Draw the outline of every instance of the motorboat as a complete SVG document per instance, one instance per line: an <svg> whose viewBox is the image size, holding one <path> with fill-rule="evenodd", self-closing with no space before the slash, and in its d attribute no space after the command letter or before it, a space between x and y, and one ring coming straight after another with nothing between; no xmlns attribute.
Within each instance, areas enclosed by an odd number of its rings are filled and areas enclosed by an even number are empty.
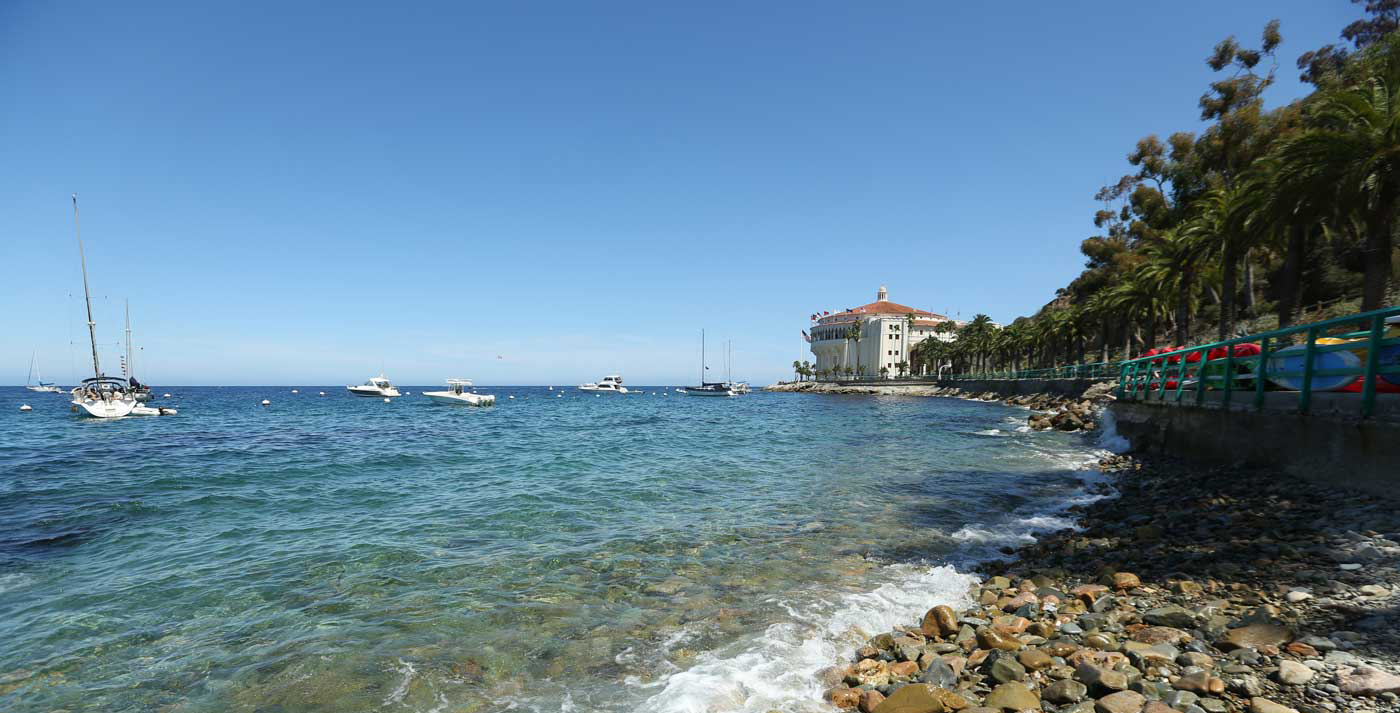
<svg viewBox="0 0 1400 713"><path fill-rule="evenodd" d="M622 377L619 375L610 375L604 377L599 383L584 383L577 388L582 391L601 393L626 394L630 392L622 384Z"/></svg>
<svg viewBox="0 0 1400 713"><path fill-rule="evenodd" d="M123 379L112 377L98 376L82 380L81 384L72 390L72 404L75 410L81 409L83 413L96 418L117 418L129 415L138 403L135 397L129 390L127 382Z"/></svg>
<svg viewBox="0 0 1400 713"><path fill-rule="evenodd" d="M473 393L471 389L473 385L469 379L446 379L448 389L443 391L426 391L421 393L436 403L452 405L493 406L496 400L495 395Z"/></svg>
<svg viewBox="0 0 1400 713"><path fill-rule="evenodd" d="M737 395L752 393L748 382L732 382L730 385L730 389Z"/></svg>
<svg viewBox="0 0 1400 713"><path fill-rule="evenodd" d="M49 393L61 393L61 389L51 382L46 382L42 381L42 375L35 369L35 355L32 353L30 368L26 388L32 392Z"/></svg>
<svg viewBox="0 0 1400 713"><path fill-rule="evenodd" d="M356 386L350 385L346 387L349 392L357 396L368 397L397 397L401 395L397 388L393 386L387 378L382 374L371 378L361 385Z"/></svg>
<svg viewBox="0 0 1400 713"><path fill-rule="evenodd" d="M131 410L131 415L138 416L151 416L174 415L178 414L177 409L165 407L153 407L139 404Z"/></svg>
<svg viewBox="0 0 1400 713"><path fill-rule="evenodd" d="M71 390L71 404L76 413L79 409L87 415L98 418L119 418L128 415L137 404L126 379L105 376L100 368L95 331L95 322L92 317L91 301L80 229L77 196L73 194L75 225L82 269L87 317L94 372L94 376L83 380L80 385Z"/></svg>

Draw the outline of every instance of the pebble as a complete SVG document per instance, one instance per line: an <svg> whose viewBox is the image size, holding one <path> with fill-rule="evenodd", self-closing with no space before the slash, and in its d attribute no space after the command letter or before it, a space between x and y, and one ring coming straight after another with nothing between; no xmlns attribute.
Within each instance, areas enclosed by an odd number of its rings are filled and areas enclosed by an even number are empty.
<svg viewBox="0 0 1400 713"><path fill-rule="evenodd" d="M1304 685L1314 678L1315 672L1303 664L1292 660L1285 660L1280 662L1276 677L1280 683L1288 685Z"/></svg>

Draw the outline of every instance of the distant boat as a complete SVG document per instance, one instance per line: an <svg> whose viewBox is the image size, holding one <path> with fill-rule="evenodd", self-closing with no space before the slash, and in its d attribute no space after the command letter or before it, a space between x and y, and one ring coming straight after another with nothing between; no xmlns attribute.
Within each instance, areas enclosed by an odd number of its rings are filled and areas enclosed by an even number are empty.
<svg viewBox="0 0 1400 713"><path fill-rule="evenodd" d="M610 375L604 377L599 383L584 383L577 388L581 391L595 392L600 395L603 393L624 394L629 393L628 389L623 386L622 377L619 375Z"/></svg>
<svg viewBox="0 0 1400 713"><path fill-rule="evenodd" d="M381 372L380 376L370 378L362 385L346 387L348 391L357 396L372 397L397 397L402 395Z"/></svg>
<svg viewBox="0 0 1400 713"><path fill-rule="evenodd" d="M683 392L689 396L716 397L730 397L734 395L727 382L704 382L705 372L709 369L705 364L705 335L702 329L701 379L699 386L685 386Z"/></svg>
<svg viewBox="0 0 1400 713"><path fill-rule="evenodd" d="M427 391L421 392L435 403L453 405L487 406L494 405L496 397L490 394L477 394L469 391L473 384L470 380L453 378L446 381L449 388L445 391Z"/></svg>
<svg viewBox="0 0 1400 713"><path fill-rule="evenodd" d="M51 382L46 382L42 381L42 375L36 370L35 360L36 354L32 353L28 379L27 380L26 388L31 391L45 393L61 393L61 389Z"/></svg>
<svg viewBox="0 0 1400 713"><path fill-rule="evenodd" d="M88 415L99 418L118 418L128 415L137 404L135 397L130 391L126 380L102 375L96 346L95 323L92 317L91 302L80 230L77 197L73 193L74 216L82 270L94 371L94 377L85 379L71 391L71 402L75 409L80 409Z"/></svg>
<svg viewBox="0 0 1400 713"><path fill-rule="evenodd" d="M134 371L129 308L129 302L127 302L125 312L126 355L123 364L123 370L128 381L129 389L138 402L146 402L154 398L149 386L139 383L134 376Z"/></svg>

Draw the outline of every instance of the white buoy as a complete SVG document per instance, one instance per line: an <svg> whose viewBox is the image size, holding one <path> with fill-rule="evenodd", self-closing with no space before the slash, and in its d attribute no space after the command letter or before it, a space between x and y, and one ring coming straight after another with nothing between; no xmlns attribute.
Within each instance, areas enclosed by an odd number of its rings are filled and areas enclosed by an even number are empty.
<svg viewBox="0 0 1400 713"><path fill-rule="evenodd" d="M161 396L164 398L170 398L171 396L171 394L169 393L165 393Z"/></svg>
<svg viewBox="0 0 1400 713"><path fill-rule="evenodd" d="M324 396L327 394L323 391L322 391L318 393L320 396Z"/></svg>
<svg viewBox="0 0 1400 713"><path fill-rule="evenodd" d="M515 397L514 395L510 395L509 394L508 399L514 399Z"/></svg>
<svg viewBox="0 0 1400 713"><path fill-rule="evenodd" d="M294 389L290 391L293 394L297 394L300 392L296 389Z"/></svg>
<svg viewBox="0 0 1400 713"><path fill-rule="evenodd" d="M563 394L561 392L560 394L556 394L557 399L558 398L562 398Z"/></svg>
<svg viewBox="0 0 1400 713"><path fill-rule="evenodd" d="M384 403L391 403L391 399L387 397L383 399Z"/></svg>
<svg viewBox="0 0 1400 713"><path fill-rule="evenodd" d="M19 408L20 411L25 412L32 411L32 407L27 404L22 404Z"/></svg>
<svg viewBox="0 0 1400 713"><path fill-rule="evenodd" d="M264 406L269 406L271 402L270 401L270 400L265 399L261 401L261 405Z"/></svg>

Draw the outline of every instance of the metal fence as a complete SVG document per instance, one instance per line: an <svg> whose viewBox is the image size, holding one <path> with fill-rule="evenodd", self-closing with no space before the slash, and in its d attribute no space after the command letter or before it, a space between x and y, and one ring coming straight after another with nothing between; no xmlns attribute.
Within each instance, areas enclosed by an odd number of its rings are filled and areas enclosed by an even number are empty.
<svg viewBox="0 0 1400 713"><path fill-rule="evenodd" d="M974 372L954 374L946 378L953 381L989 380L1056 379L1096 378L1113 378L1119 375L1119 362L1099 362L1095 363L1070 365L1036 369L988 372Z"/></svg>
<svg viewBox="0 0 1400 713"><path fill-rule="evenodd" d="M1150 355L1122 362L1119 366L1117 397L1124 400L1161 401L1191 398L1197 406L1205 401L1207 391L1221 391L1220 401L1227 409L1239 394L1247 394L1256 409L1264 409L1266 391L1296 391L1298 413L1308 413L1315 391L1359 393L1359 415L1366 418L1374 414L1377 392L1400 392L1400 306L1383 309Z"/></svg>

